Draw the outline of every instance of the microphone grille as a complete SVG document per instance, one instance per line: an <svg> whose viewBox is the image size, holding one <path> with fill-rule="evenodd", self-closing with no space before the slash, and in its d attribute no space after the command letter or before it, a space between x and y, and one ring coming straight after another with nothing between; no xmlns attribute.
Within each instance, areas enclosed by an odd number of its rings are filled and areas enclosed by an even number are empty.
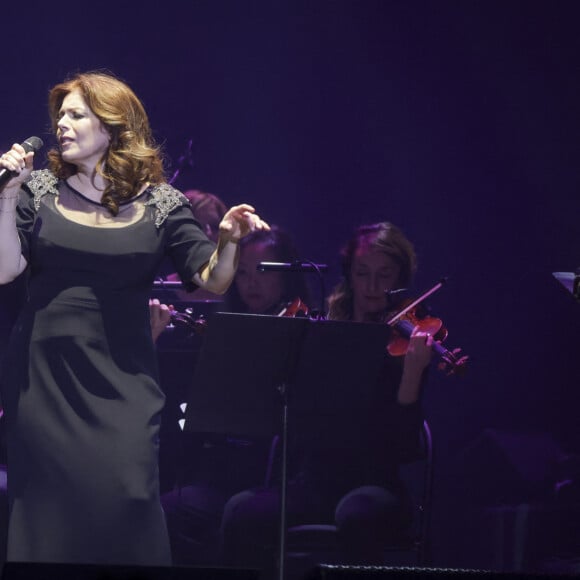
<svg viewBox="0 0 580 580"><path fill-rule="evenodd" d="M35 152L42 148L44 144L40 138L36 136L31 136L22 143L22 147L28 152L33 151Z"/></svg>

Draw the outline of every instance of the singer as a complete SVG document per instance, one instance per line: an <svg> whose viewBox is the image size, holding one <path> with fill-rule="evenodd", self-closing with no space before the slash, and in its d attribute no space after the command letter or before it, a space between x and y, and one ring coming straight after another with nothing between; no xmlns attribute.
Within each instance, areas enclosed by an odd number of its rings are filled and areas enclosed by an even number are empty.
<svg viewBox="0 0 580 580"><path fill-rule="evenodd" d="M217 245L208 239L193 216L187 198L166 182L159 150L153 139L147 115L135 92L111 74L92 72L79 74L53 87L49 93L49 114L57 145L47 153L49 169L33 171L34 151L16 143L0 159L0 167L8 177L0 194L0 284L27 273L28 299L15 326L0 379L7 430L10 514L7 553L8 561L144 565L170 565L170 551L159 495L157 455L160 415L165 399L160 388L149 318L148 297L162 259L169 256L187 288L201 287L216 293L225 293L235 275L239 240L252 231L270 229L248 203L229 208L220 223Z"/></svg>

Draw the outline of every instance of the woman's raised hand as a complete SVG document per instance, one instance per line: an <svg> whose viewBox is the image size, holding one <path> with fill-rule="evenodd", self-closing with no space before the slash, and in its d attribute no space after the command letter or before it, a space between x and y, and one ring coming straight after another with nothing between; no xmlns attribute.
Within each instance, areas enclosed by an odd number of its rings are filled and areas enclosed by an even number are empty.
<svg viewBox="0 0 580 580"><path fill-rule="evenodd" d="M255 208L248 204L241 204L232 207L227 211L222 220L219 227L220 237L225 241L230 241L235 243L250 233L257 230L270 230L270 226L255 213Z"/></svg>

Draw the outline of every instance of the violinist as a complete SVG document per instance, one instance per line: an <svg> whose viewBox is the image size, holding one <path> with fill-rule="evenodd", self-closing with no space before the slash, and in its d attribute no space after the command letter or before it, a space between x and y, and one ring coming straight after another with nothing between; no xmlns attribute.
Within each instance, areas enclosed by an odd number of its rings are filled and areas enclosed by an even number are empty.
<svg viewBox="0 0 580 580"><path fill-rule="evenodd" d="M413 332L405 357L392 357L385 352L384 366L376 392L373 413L361 427L358 441L346 440L338 435L330 444L327 437L322 445L318 439L303 442L294 471L290 470L287 492L287 526L307 524L333 524L337 526L343 563L383 565L383 548L397 539L404 537L411 524L412 514L407 492L398 476L398 465L418 457L421 425L423 420L420 400L426 372L431 359L433 338L422 332ZM356 322L383 322L387 306L386 292L409 286L416 269L416 258L413 246L400 229L387 221L359 227L340 253L342 278L328 298L328 319ZM222 533L224 564L267 568L274 565L279 511L279 491L276 486L266 489L251 489L234 496L225 506Z"/></svg>
<svg viewBox="0 0 580 580"><path fill-rule="evenodd" d="M416 255L412 244L398 227L388 222L360 226L341 252L341 266L343 277L328 299L328 319L358 322L384 322L389 307L388 292L410 286L416 270ZM433 337L426 332L416 331L409 341L409 345L403 363L403 373L397 397L400 403L415 403L419 399L422 374L430 361Z"/></svg>
<svg viewBox="0 0 580 580"><path fill-rule="evenodd" d="M237 272L233 283L225 296L229 311L253 314L279 314L288 303L298 298L308 304L309 300L309 290L303 275L295 272L261 272L256 268L260 262L290 262L298 258L298 254L292 238L288 232L276 225L272 225L270 230L266 232L257 231L240 242L240 254Z"/></svg>

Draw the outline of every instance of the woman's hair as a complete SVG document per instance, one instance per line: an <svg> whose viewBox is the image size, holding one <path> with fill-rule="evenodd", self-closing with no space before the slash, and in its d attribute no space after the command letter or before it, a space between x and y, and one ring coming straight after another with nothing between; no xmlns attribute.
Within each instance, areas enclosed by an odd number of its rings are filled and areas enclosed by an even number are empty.
<svg viewBox="0 0 580 580"><path fill-rule="evenodd" d="M296 248L289 233L273 224L270 230L257 230L249 234L239 241L240 251L252 244L263 244L272 250L274 261L285 262L291 262L299 258ZM304 304L309 305L310 295L303 272L282 272L283 287L282 306L299 297ZM244 312L248 309L241 299L235 283L230 286L227 296L228 306L232 312Z"/></svg>
<svg viewBox="0 0 580 580"><path fill-rule="evenodd" d="M353 298L351 282L351 269L355 253L362 245L366 245L388 256L396 262L400 268L399 278L397 282L398 287L408 286L411 282L417 266L415 250L412 244L398 227L388 222L382 222L358 227L351 238L342 249L339 255L342 274L341 280L336 286L327 300L328 306L328 318L339 320L351 320L353 315Z"/></svg>
<svg viewBox="0 0 580 580"><path fill-rule="evenodd" d="M165 181L162 157L160 149L155 143L144 107L132 90L123 82L109 73L96 71L77 74L71 78L53 87L49 93L49 112L53 131L56 133L62 103L65 97L74 90L78 90L92 112L96 115L110 135L110 145L96 171L108 181L102 197L102 203L115 216L118 212L119 203L135 196L146 182L156 184ZM58 178L65 179L77 172L76 166L63 160L61 153L56 147L47 154L50 168Z"/></svg>

